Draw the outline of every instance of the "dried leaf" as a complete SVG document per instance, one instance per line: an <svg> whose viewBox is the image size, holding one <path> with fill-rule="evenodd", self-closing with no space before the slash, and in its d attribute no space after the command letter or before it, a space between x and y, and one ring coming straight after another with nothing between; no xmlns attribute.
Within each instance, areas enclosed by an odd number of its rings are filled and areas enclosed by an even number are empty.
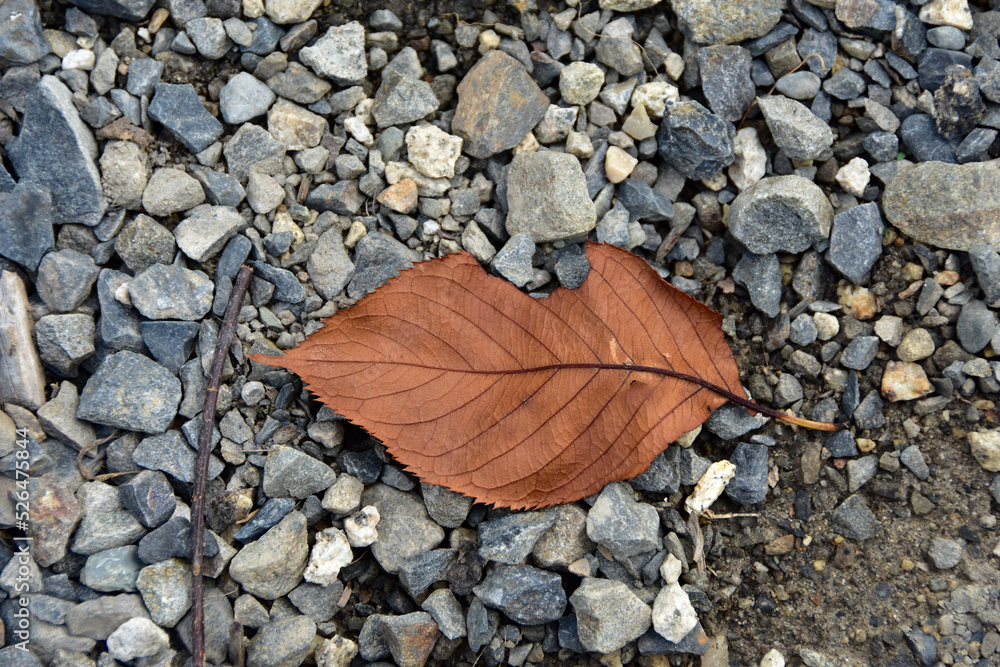
<svg viewBox="0 0 1000 667"><path fill-rule="evenodd" d="M587 254L592 270L579 290L558 289L545 299L534 299L507 282L487 274L467 252L417 264L351 308L326 320L326 327L282 357L251 356L255 361L295 371L323 402L382 441L394 457L425 482L441 485L486 503L518 508L548 506L571 502L600 490L606 483L639 475L673 440L702 423L715 408L742 393L738 371L716 313L668 284L641 258L613 246L589 244Z"/></svg>

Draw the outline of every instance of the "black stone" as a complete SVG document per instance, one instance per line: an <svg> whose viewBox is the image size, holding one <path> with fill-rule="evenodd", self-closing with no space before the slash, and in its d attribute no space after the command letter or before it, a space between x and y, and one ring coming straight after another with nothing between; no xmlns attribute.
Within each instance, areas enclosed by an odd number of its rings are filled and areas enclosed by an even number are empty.
<svg viewBox="0 0 1000 667"><path fill-rule="evenodd" d="M155 528L167 521L175 510L177 503L172 488L163 472L144 470L120 486L119 491L122 505L146 527Z"/></svg>
<svg viewBox="0 0 1000 667"><path fill-rule="evenodd" d="M638 648L641 655L674 655L685 654L702 655L707 652L709 643L707 636L700 622L696 626L696 627L677 643L671 642L657 633L652 627L638 639Z"/></svg>
<svg viewBox="0 0 1000 667"><path fill-rule="evenodd" d="M229 174L205 168L189 167L189 173L202 184L206 197L206 201L212 205L237 207L246 198L246 193L239 180Z"/></svg>
<svg viewBox="0 0 1000 667"><path fill-rule="evenodd" d="M950 65L945 69L946 77L934 94L934 116L938 132L944 139L955 139L963 137L975 128L985 112L985 105L980 94L977 83L968 68L957 65Z"/></svg>
<svg viewBox="0 0 1000 667"><path fill-rule="evenodd" d="M162 365L176 375L187 360L192 352L199 327L198 322L178 321L147 321L140 324L140 329L143 341L155 359Z"/></svg>
<svg viewBox="0 0 1000 667"><path fill-rule="evenodd" d="M150 118L162 124L171 136L182 143L191 153L198 153L207 148L223 134L223 125L206 110L193 86L189 84L172 84L160 83L155 86L155 94L148 107L148 113Z"/></svg>
<svg viewBox="0 0 1000 667"><path fill-rule="evenodd" d="M713 114L695 101L674 103L668 107L656 136L660 156L681 174L692 179L698 179L715 174L731 164L734 158L733 143L735 128L731 123Z"/></svg>
<svg viewBox="0 0 1000 667"><path fill-rule="evenodd" d="M346 473L357 478L367 485L374 484L379 478L382 468L382 461L373 449L367 449L360 452L344 451L338 458L338 463L341 469Z"/></svg>
<svg viewBox="0 0 1000 667"><path fill-rule="evenodd" d="M297 501L293 498L270 498L258 512L237 531L234 537L242 543L247 544L257 539L280 521L293 510Z"/></svg>
<svg viewBox="0 0 1000 667"><path fill-rule="evenodd" d="M633 178L627 178L618 187L618 203L622 204L629 212L630 222L639 221L657 222L671 219L674 214L674 206L668 197L642 180Z"/></svg>
<svg viewBox="0 0 1000 667"><path fill-rule="evenodd" d="M859 453L854 437L850 432L845 430L836 432L828 438L824 444L826 448L834 458L856 457Z"/></svg>
<svg viewBox="0 0 1000 667"><path fill-rule="evenodd" d="M767 480L768 470L768 448L763 445L741 442L737 446L730 460L736 467L735 475L726 488L725 493L732 501L739 505L749 505L761 502L767 495L769 488Z"/></svg>
<svg viewBox="0 0 1000 667"><path fill-rule="evenodd" d="M938 133L935 120L926 114L915 114L905 119L901 124L900 133L904 143L918 162L936 161L956 164L955 147Z"/></svg>
<svg viewBox="0 0 1000 667"><path fill-rule="evenodd" d="M190 558L191 552L191 528L190 521L184 517L174 517L154 530L145 535L138 543L138 559L145 564L150 564L173 558ZM219 548L215 539L206 529L204 543L204 557L213 557L219 553Z"/></svg>
<svg viewBox="0 0 1000 667"><path fill-rule="evenodd" d="M272 297L276 300L291 303L301 303L305 298L305 291L298 279L291 271L275 267L260 261L251 262L256 275L276 286Z"/></svg>
<svg viewBox="0 0 1000 667"><path fill-rule="evenodd" d="M53 218L52 198L46 186L22 179L5 198L0 197L0 255L22 266L32 272L36 271L43 256L54 247Z"/></svg>
<svg viewBox="0 0 1000 667"><path fill-rule="evenodd" d="M655 457L646 471L628 481L629 483L636 490L659 494L670 495L678 491L680 483L680 474L678 452L678 447L671 447Z"/></svg>
<svg viewBox="0 0 1000 667"><path fill-rule="evenodd" d="M968 69L972 68L972 56L963 52L937 48L928 48L920 55L917 68L919 85L925 90L935 92L944 82L946 75L946 70L949 65L958 64ZM887 60L890 54L895 55L890 51L886 53ZM894 65L893 61L889 59L890 65Z"/></svg>
<svg viewBox="0 0 1000 667"><path fill-rule="evenodd" d="M322 184L311 190L305 201L306 206L321 211L330 211L343 215L352 215L356 214L365 201L365 196L360 191L357 181L340 181L334 184Z"/></svg>
<svg viewBox="0 0 1000 667"><path fill-rule="evenodd" d="M582 285L590 271L590 264L582 248L577 245L571 245L563 249L555 263L554 268L557 278L562 286L568 289L575 289Z"/></svg>

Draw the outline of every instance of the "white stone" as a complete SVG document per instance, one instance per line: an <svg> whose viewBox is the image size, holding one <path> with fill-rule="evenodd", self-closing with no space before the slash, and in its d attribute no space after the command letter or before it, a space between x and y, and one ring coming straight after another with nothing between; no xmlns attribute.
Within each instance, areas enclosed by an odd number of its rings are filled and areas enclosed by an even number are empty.
<svg viewBox="0 0 1000 667"><path fill-rule="evenodd" d="M367 506L344 521L344 529L350 546L357 548L367 547L378 540L378 534L376 527L380 519L378 509L374 506Z"/></svg>
<svg viewBox="0 0 1000 667"><path fill-rule="evenodd" d="M664 63L664 68L668 76L675 81L679 80L683 74L686 64L682 56L676 53L672 52L666 56Z"/></svg>
<svg viewBox="0 0 1000 667"><path fill-rule="evenodd" d="M719 497L735 474L736 466L727 460L722 460L711 464L696 485L694 491L685 501L685 508L688 513L702 512L713 504Z"/></svg>
<svg viewBox="0 0 1000 667"><path fill-rule="evenodd" d="M671 642L677 643L696 627L699 620L687 594L677 582L667 585L662 588L653 602L652 621L654 630L664 638Z"/></svg>
<svg viewBox="0 0 1000 667"><path fill-rule="evenodd" d="M680 560L673 555L668 553L660 567L659 571L661 576L664 580L665 584L672 584L677 583L682 572L683 566Z"/></svg>
<svg viewBox="0 0 1000 667"><path fill-rule="evenodd" d="M837 181L846 192L855 196L859 197L863 195L870 180L869 166L867 161L859 157L855 157L838 170L835 177Z"/></svg>
<svg viewBox="0 0 1000 667"><path fill-rule="evenodd" d="M605 172L607 177L610 182L615 184L620 183L626 179L632 172L638 163L638 159L633 157L622 149L616 146L610 146L606 152L605 161Z"/></svg>
<svg viewBox="0 0 1000 667"><path fill-rule="evenodd" d="M441 197L451 189L449 178L431 178L418 171L413 165L405 162L390 162L385 164L385 180L391 185L407 178L411 179L417 184L419 197Z"/></svg>
<svg viewBox="0 0 1000 667"><path fill-rule="evenodd" d="M766 153L755 128L745 127L738 131L733 142L734 160L728 169L729 177L739 190L744 190L760 180L765 175L767 158Z"/></svg>
<svg viewBox="0 0 1000 667"><path fill-rule="evenodd" d="M257 18L264 15L265 12L263 0L242 0L243 16L248 19Z"/></svg>
<svg viewBox="0 0 1000 667"><path fill-rule="evenodd" d="M967 0L934 0L920 8L919 19L925 23L933 25L948 25L967 31L972 29L973 25L972 17Z"/></svg>
<svg viewBox="0 0 1000 667"><path fill-rule="evenodd" d="M560 74L559 83L559 90L564 102L573 105L585 105L597 98L605 79L603 70L595 64L577 61L563 68Z"/></svg>
<svg viewBox="0 0 1000 667"><path fill-rule="evenodd" d="M322 0L265 0L265 10L268 18L277 24L295 24L307 21L315 10L322 4Z"/></svg>
<svg viewBox="0 0 1000 667"><path fill-rule="evenodd" d="M248 202L257 214L268 214L284 201L285 194L284 189L272 176L254 171L249 174L246 191Z"/></svg>
<svg viewBox="0 0 1000 667"><path fill-rule="evenodd" d="M408 160L420 173L431 178L452 178L455 174L455 164L460 156L463 142L461 138L449 134L432 124L422 124L410 128L405 135L405 140L407 147Z"/></svg>
<svg viewBox="0 0 1000 667"><path fill-rule="evenodd" d="M636 87L631 98L632 106L644 105L649 117L657 120L662 119L667 103L680 101L678 88L664 81L653 81Z"/></svg>
<svg viewBox="0 0 1000 667"><path fill-rule="evenodd" d="M343 121L345 128L356 141L366 146L370 146L374 144L374 138L370 131L364 122L364 119L357 116L354 116Z"/></svg>
<svg viewBox="0 0 1000 667"><path fill-rule="evenodd" d="M327 127L327 122L323 117L284 99L280 99L268 110L268 131L276 140L284 144L287 151L296 151L318 146Z"/></svg>
<svg viewBox="0 0 1000 667"><path fill-rule="evenodd" d="M166 632L154 624L151 620L144 618L132 618L119 626L107 639L107 648L112 657L123 662L128 662L135 659L153 656L169 646L169 638Z"/></svg>
<svg viewBox="0 0 1000 667"><path fill-rule="evenodd" d="M631 137L637 141L641 141L648 138L654 137L658 128L649 118L648 114L644 105L637 105L633 110L629 116L622 125L622 129Z"/></svg>
<svg viewBox="0 0 1000 667"><path fill-rule="evenodd" d="M213 256L221 250L229 239L233 237L244 225L243 217L233 207L217 206L200 207L190 216L175 227L174 233L178 247L189 257L195 261L202 262Z"/></svg>
<svg viewBox="0 0 1000 667"><path fill-rule="evenodd" d="M363 26L356 20L342 26L329 28L326 34L312 46L302 48L299 52L299 59L319 76L329 78L340 85L350 85L361 82L367 77L368 71L365 48L365 32Z"/></svg>
<svg viewBox="0 0 1000 667"><path fill-rule="evenodd" d="M763 656L759 667L785 667L785 661L783 655L776 649L771 649L768 653Z"/></svg>
<svg viewBox="0 0 1000 667"><path fill-rule="evenodd" d="M599 7L603 10L608 10L622 12L634 12L649 8L659 4L662 0L599 0Z"/></svg>
<svg viewBox="0 0 1000 667"><path fill-rule="evenodd" d="M78 49L69 52L63 57L61 65L63 70L71 70L75 69L80 70L89 71L93 69L96 61L96 57L93 51L86 49Z"/></svg>
<svg viewBox="0 0 1000 667"><path fill-rule="evenodd" d="M874 333L884 342L893 347L898 347L903 339L903 321L900 317L889 315L885 315L878 320L874 327ZM912 361L914 359L903 359Z"/></svg>
<svg viewBox="0 0 1000 667"><path fill-rule="evenodd" d="M344 531L332 526L316 534L315 543L312 549L309 562L303 575L306 581L323 586L328 586L336 581L341 569L352 562L353 558L352 550Z"/></svg>
<svg viewBox="0 0 1000 667"><path fill-rule="evenodd" d="M881 380L881 393L887 400L894 402L918 399L933 392L934 388L930 383L922 366L908 361L888 361Z"/></svg>
<svg viewBox="0 0 1000 667"><path fill-rule="evenodd" d="M967 437L970 445L971 453L983 469L992 472L1000 472L1000 429L993 429L988 431L978 432L970 432Z"/></svg>
<svg viewBox="0 0 1000 667"><path fill-rule="evenodd" d="M359 647L355 642L342 636L337 635L328 639L321 639L316 647L314 655L317 667L349 667L350 663L358 653Z"/></svg>
<svg viewBox="0 0 1000 667"><path fill-rule="evenodd" d="M839 334L839 322L836 317L828 313L814 313L813 317L817 330L817 336L819 340L828 340Z"/></svg>

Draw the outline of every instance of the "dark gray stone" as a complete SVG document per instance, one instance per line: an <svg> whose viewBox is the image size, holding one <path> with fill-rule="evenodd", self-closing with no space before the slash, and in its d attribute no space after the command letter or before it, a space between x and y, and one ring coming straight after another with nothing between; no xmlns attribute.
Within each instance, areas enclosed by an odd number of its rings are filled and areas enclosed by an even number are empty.
<svg viewBox="0 0 1000 667"><path fill-rule="evenodd" d="M141 58L132 61L129 65L126 86L126 90L131 94L138 97L151 95L159 81L165 66L163 62L150 58Z"/></svg>
<svg viewBox="0 0 1000 667"><path fill-rule="evenodd" d="M775 253L759 255L745 251L733 271L733 280L747 288L753 305L767 316L773 318L779 314L782 288L782 274L779 262Z"/></svg>
<svg viewBox="0 0 1000 667"><path fill-rule="evenodd" d="M298 279L291 271L275 267L260 261L254 261L250 265L255 269L255 274L274 285L273 299L290 303L301 303L305 298L305 291Z"/></svg>
<svg viewBox="0 0 1000 667"><path fill-rule="evenodd" d="M978 86L969 69L959 65L951 65L946 68L945 79L934 95L934 117L938 133L947 140L959 140L975 128L985 112L985 105L979 92Z"/></svg>
<svg viewBox="0 0 1000 667"><path fill-rule="evenodd" d="M54 247L53 218L52 198L47 188L39 183L22 180L2 200L0 207L0 255L24 267L32 272L36 271L43 256Z"/></svg>
<svg viewBox="0 0 1000 667"><path fill-rule="evenodd" d="M746 49L735 45L715 45L701 48L698 52L699 71L702 79L702 90L713 113L726 120L732 122L738 121L753 102L756 95L756 90L750 75L751 55ZM834 52L837 46L834 38Z"/></svg>
<svg viewBox="0 0 1000 667"><path fill-rule="evenodd" d="M755 504L763 501L769 491L768 480L768 448L763 445L741 442L737 446L729 460L736 466L735 474L725 490L726 495L735 503L742 506Z"/></svg>
<svg viewBox="0 0 1000 667"><path fill-rule="evenodd" d="M525 559L543 533L553 525L558 515L552 512L515 512L505 516L481 523L478 528L480 542L479 555L484 559L515 566Z"/></svg>
<svg viewBox="0 0 1000 667"><path fill-rule="evenodd" d="M99 272L98 268L91 257L70 249L47 253L39 264L35 285L39 296L52 311L59 312L69 312L79 307L89 295Z"/></svg>
<svg viewBox="0 0 1000 667"><path fill-rule="evenodd" d="M963 306L958 319L956 330L961 345L969 353L976 354L983 350L990 342L997 330L997 317L982 301L973 300Z"/></svg>
<svg viewBox="0 0 1000 667"><path fill-rule="evenodd" d="M807 28L797 43L797 53L804 59L814 53L820 57L813 56L808 61L807 66L811 72L823 77L828 74L837 56L838 46L836 34L824 29L818 30Z"/></svg>
<svg viewBox="0 0 1000 667"><path fill-rule="evenodd" d="M734 158L732 142L735 136L735 129L731 123L710 112L695 101L673 103L668 108L656 136L660 156L680 173L692 179L698 179L715 174L731 164Z"/></svg>
<svg viewBox="0 0 1000 667"><path fill-rule="evenodd" d="M158 83L155 87L155 94L147 109L150 118L162 124L171 135L193 153L199 153L216 141L223 134L223 125L205 109L192 84L174 84Z"/></svg>
<svg viewBox="0 0 1000 667"><path fill-rule="evenodd" d="M707 652L709 645L708 638L700 622L694 629L678 642L674 643L662 637L652 627L638 639L638 648L641 655L680 655L685 654L702 655Z"/></svg>
<svg viewBox="0 0 1000 667"><path fill-rule="evenodd" d="M192 545L190 520L185 517L178 516L170 519L144 536L139 542L137 555L140 561L146 564L161 562L172 558L190 558ZM205 557L209 558L213 557L219 553L219 548L215 538L205 529L203 553Z"/></svg>
<svg viewBox="0 0 1000 667"><path fill-rule="evenodd" d="M382 82L375 96L372 115L380 128L414 122L421 119L437 110L440 104L430 85L425 81L408 77L393 70L383 73Z"/></svg>
<svg viewBox="0 0 1000 667"><path fill-rule="evenodd" d="M43 33L40 15L37 4L31 0L11 0L0 6L0 65L5 66L25 65L36 62L50 52L50 47Z"/></svg>
<svg viewBox="0 0 1000 667"><path fill-rule="evenodd" d="M596 228L597 242L605 243L628 249L631 242L631 234L629 228L629 212L620 202L616 202L614 206L603 217L598 223Z"/></svg>
<svg viewBox="0 0 1000 667"><path fill-rule="evenodd" d="M832 153L830 148L833 142L833 134L827 123L819 118L802 103L775 94L758 98L758 104L764 116L775 143L782 149L789 158L797 160L826 160Z"/></svg>
<svg viewBox="0 0 1000 667"><path fill-rule="evenodd" d="M857 541L865 541L874 537L878 524L874 515L870 510L861 496L851 495L835 510L832 519L835 530L846 538Z"/></svg>
<svg viewBox="0 0 1000 667"><path fill-rule="evenodd" d="M242 183L246 183L251 170L259 170L269 175L281 171L286 150L284 144L277 140L265 129L257 125L247 123L242 126L225 145L223 151L230 174Z"/></svg>
<svg viewBox="0 0 1000 667"><path fill-rule="evenodd" d="M92 317L84 314L44 315L35 323L35 337L40 357L44 364L59 377L77 377L77 367L95 352L95 325Z"/></svg>
<svg viewBox="0 0 1000 667"><path fill-rule="evenodd" d="M732 403L728 403L715 410L705 423L705 427L712 433L725 440L735 439L764 425L765 420L763 416L758 414L752 415L743 407Z"/></svg>
<svg viewBox="0 0 1000 667"><path fill-rule="evenodd" d="M670 495L678 491L680 482L679 453L679 447L670 447L655 457L646 471L628 481L634 489L651 493Z"/></svg>
<svg viewBox="0 0 1000 667"><path fill-rule="evenodd" d="M824 81L823 86L823 90L833 97L840 100L852 100L858 97L864 93L866 89L866 84L864 78L857 73L846 67L842 67L835 73Z"/></svg>
<svg viewBox="0 0 1000 667"><path fill-rule="evenodd" d="M381 474L383 463L373 449L367 449L360 452L344 451L338 458L338 463L341 469L347 474L357 478L367 485L375 483L379 478Z"/></svg>
<svg viewBox="0 0 1000 667"><path fill-rule="evenodd" d="M450 567L455 563L458 557L458 551L454 549L434 549L423 554L419 554L407 560L400 564L398 575L401 582L409 594L416 599L434 583L444 580Z"/></svg>
<svg viewBox="0 0 1000 667"><path fill-rule="evenodd" d="M80 111L80 118L92 128L97 129L104 127L123 115L106 97L98 97Z"/></svg>
<svg viewBox="0 0 1000 667"><path fill-rule="evenodd" d="M441 486L421 483L421 490L425 506L431 518L442 527L449 528L455 528L463 524L473 503L472 499Z"/></svg>
<svg viewBox="0 0 1000 667"><path fill-rule="evenodd" d="M567 603L567 598L559 575L530 566L511 566L501 565L492 570L483 582L473 589L474 594L485 606L499 610L516 622L525 625L537 625L557 620L563 616Z"/></svg>
<svg viewBox="0 0 1000 667"><path fill-rule="evenodd" d="M176 413L181 396L180 381L166 369L147 358L129 351L123 351L108 356L95 374L91 376L81 394L77 417L92 422L147 433L162 433L169 425Z"/></svg>
<svg viewBox="0 0 1000 667"><path fill-rule="evenodd" d="M556 276L562 286L568 289L575 289L582 285L590 271L590 264L581 246L577 245L572 245L566 247L559 255L554 266Z"/></svg>
<svg viewBox="0 0 1000 667"><path fill-rule="evenodd" d="M990 244L979 244L972 247L969 251L969 258L977 277L977 281L987 303L993 303L1000 299L1000 255Z"/></svg>
<svg viewBox="0 0 1000 667"><path fill-rule="evenodd" d="M155 359L162 365L176 375L190 356L193 349L199 326L197 322L174 321L148 321L140 323L140 329L143 341Z"/></svg>
<svg viewBox="0 0 1000 667"><path fill-rule="evenodd" d="M923 632L918 628L913 628L906 635L907 644L916 656L922 666L929 667L937 663L938 647L938 643L935 638Z"/></svg>
<svg viewBox="0 0 1000 667"><path fill-rule="evenodd" d="M235 539L244 544L254 541L279 522L295 508L296 502L295 498L270 498L234 535Z"/></svg>
<svg viewBox="0 0 1000 667"><path fill-rule="evenodd" d="M848 458L857 456L859 452L854 438L849 431L844 430L836 432L828 438L823 446L829 451L831 456L835 458Z"/></svg>
<svg viewBox="0 0 1000 667"><path fill-rule="evenodd" d="M312 190L307 197L305 203L307 207L322 211L330 211L343 215L354 215L359 211L366 198L361 192L357 181L347 180L332 184L322 184Z"/></svg>
<svg viewBox="0 0 1000 667"><path fill-rule="evenodd" d="M927 479L930 473L929 468L919 447L915 445L910 445L903 450L900 454L900 461L919 479L923 481Z"/></svg>
<svg viewBox="0 0 1000 667"><path fill-rule="evenodd" d="M149 528L156 528L168 520L176 508L177 502L172 489L163 472L145 470L130 479L119 487L119 494L123 506L145 526Z"/></svg>
<svg viewBox="0 0 1000 667"><path fill-rule="evenodd" d="M922 89L935 92L945 80L947 66L956 64L971 70L973 57L967 53L947 49L929 48L923 52L918 60L917 70L919 83ZM887 59L892 52L886 54ZM891 59L889 64L894 64Z"/></svg>
<svg viewBox="0 0 1000 667"><path fill-rule="evenodd" d="M861 284L874 264L881 255L883 226L879 209L876 203L870 203L857 206L835 216L830 241L830 247L826 254L827 261L843 275L857 284Z"/></svg>
<svg viewBox="0 0 1000 667"><path fill-rule="evenodd" d="M858 427L864 429L871 429L878 428L884 425L885 419L883 412L884 403L877 390L870 391L853 412L853 417Z"/></svg>
<svg viewBox="0 0 1000 667"><path fill-rule="evenodd" d="M136 277L156 263L170 264L176 251L176 241L172 232L152 218L144 214L139 214L122 229L115 240L115 250Z"/></svg>
<svg viewBox="0 0 1000 667"><path fill-rule="evenodd" d="M956 159L959 164L964 164L970 162L978 161L993 143L997 136L998 130L981 127L971 130L956 150Z"/></svg>
<svg viewBox="0 0 1000 667"><path fill-rule="evenodd" d="M355 272L347 287L348 297L358 299L370 292L409 266L413 262L420 260L420 256L415 252L391 237L377 232L362 237L355 246Z"/></svg>
<svg viewBox="0 0 1000 667"><path fill-rule="evenodd" d="M639 221L658 222L671 219L674 215L674 205L668 197L642 180L634 178L627 178L618 186L617 201L629 211L629 222Z"/></svg>
<svg viewBox="0 0 1000 667"><path fill-rule="evenodd" d="M955 147L938 133L934 119L926 114L914 114L903 120L900 130L900 135L905 145L919 162L928 162L933 161L951 163L956 163Z"/></svg>
<svg viewBox="0 0 1000 667"><path fill-rule="evenodd" d="M100 314L97 323L96 336L98 341L113 351L129 350L135 352L143 352L145 348L141 337L139 319L136 311L115 299L115 292L132 278L127 274L109 269L102 269L98 276L97 283L97 292Z"/></svg>
<svg viewBox="0 0 1000 667"><path fill-rule="evenodd" d="M531 261L535 251L535 244L527 233L522 233L512 235L491 262L491 270L517 286L521 288L534 278Z"/></svg>
<svg viewBox="0 0 1000 667"><path fill-rule="evenodd" d="M262 16L252 20L256 25L253 31L253 39L250 46L246 47L246 52L262 56L266 56L274 52L281 38L285 33L285 31L265 16Z"/></svg>
<svg viewBox="0 0 1000 667"><path fill-rule="evenodd" d="M34 182L48 189L52 199L54 224L73 223L94 226L100 222L107 205L103 193L100 174L94 161L97 156L97 144L91 131L82 121L72 101L72 92L58 79L46 74L29 93L19 135L8 146L8 155L19 180Z"/></svg>
<svg viewBox="0 0 1000 667"><path fill-rule="evenodd" d="M194 178L200 182L205 192L207 202L211 205L237 207L246 197L246 193L239 180L229 174L205 168L192 168L188 171Z"/></svg>
<svg viewBox="0 0 1000 667"><path fill-rule="evenodd" d="M874 359L879 347L880 339L876 336L858 336L852 340L842 352L840 363L844 367L860 371L865 370L871 363Z"/></svg>
<svg viewBox="0 0 1000 667"><path fill-rule="evenodd" d="M179 431L174 429L160 435L144 438L135 449L132 456L133 460L138 466L150 470L161 470L180 482L193 483L197 457L195 451L187 444ZM214 479L222 470L222 463L212 454L209 466L209 479Z"/></svg>
<svg viewBox="0 0 1000 667"><path fill-rule="evenodd" d="M155 0L73 0L73 4L89 13L103 15L108 15L132 21L140 21L146 17Z"/></svg>

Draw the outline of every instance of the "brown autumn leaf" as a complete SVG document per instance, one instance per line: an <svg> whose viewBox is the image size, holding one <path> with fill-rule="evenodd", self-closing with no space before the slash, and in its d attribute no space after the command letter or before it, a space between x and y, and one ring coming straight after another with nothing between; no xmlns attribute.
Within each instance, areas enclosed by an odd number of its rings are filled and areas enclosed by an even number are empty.
<svg viewBox="0 0 1000 667"><path fill-rule="evenodd" d="M616 247L590 243L586 252L592 268L581 288L558 289L545 299L534 299L502 279L488 275L468 252L418 263L347 310L327 319L325 328L282 357L251 355L252 360L294 371L324 403L383 442L396 459L425 482L441 485L486 503L517 508L550 506L575 501L599 490L608 482L638 476L673 440L705 421L713 410L730 399L752 406L743 396L738 370L716 313L665 282L643 259ZM754 407L775 417L775 411Z"/></svg>

